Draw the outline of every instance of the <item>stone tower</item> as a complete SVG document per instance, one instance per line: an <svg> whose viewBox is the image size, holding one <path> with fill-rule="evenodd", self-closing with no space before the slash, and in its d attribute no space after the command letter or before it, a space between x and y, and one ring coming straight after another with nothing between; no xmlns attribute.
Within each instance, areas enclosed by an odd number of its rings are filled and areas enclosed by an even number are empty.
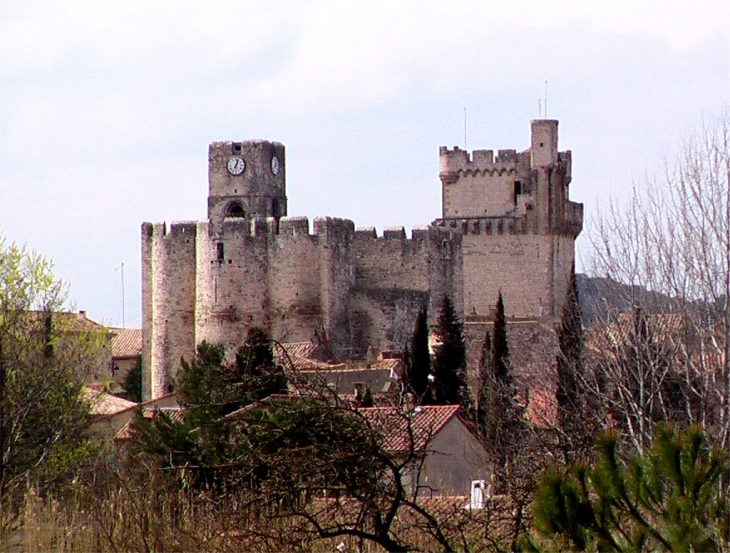
<svg viewBox="0 0 730 553"><path fill-rule="evenodd" d="M558 152L558 120L534 120L531 124L531 144L529 149L519 153L514 150L498 150L496 159L492 150L475 150L471 154L458 148L450 150L443 146L440 150L440 179L442 183L442 218L435 220L435 225L459 230L463 237L464 317L466 321L488 318L500 291L504 296L508 316L522 318L535 318L559 315L574 258L574 241L582 229L583 205L568 200L571 177L571 151Z"/></svg>
<svg viewBox="0 0 730 553"><path fill-rule="evenodd" d="M209 145L209 181L208 218L219 231L224 218L238 218L251 219L273 217L277 219L286 215L287 207L285 176L285 148L281 143L258 140L241 142L215 142Z"/></svg>

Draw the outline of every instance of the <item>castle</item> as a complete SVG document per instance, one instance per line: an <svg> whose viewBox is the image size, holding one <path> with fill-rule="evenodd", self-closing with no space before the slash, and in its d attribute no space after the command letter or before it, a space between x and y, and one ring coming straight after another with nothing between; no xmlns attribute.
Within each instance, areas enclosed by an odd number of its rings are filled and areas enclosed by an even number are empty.
<svg viewBox="0 0 730 553"><path fill-rule="evenodd" d="M308 218L287 216L285 147L270 141L216 142L209 146L208 220L193 222L142 224L143 394L148 399L164 394L177 373L181 357L192 358L197 344L204 340L225 344L232 352L243 342L250 326L264 327L279 342L326 341L336 358L363 358L370 347L376 350L400 349L410 337L418 309L426 303L433 323L443 294L449 295L464 322L486 323L500 290L504 296L508 317L537 319L559 315L574 258L574 243L583 226L583 205L568 200L571 175L571 151L558 152L558 121L536 120L531 122L531 144L528 150L472 151L440 147L440 178L442 185L442 215L430 225L413 229L410 239L402 228L386 228L380 237L372 227L356 228L352 221L318 216L311 230Z"/></svg>

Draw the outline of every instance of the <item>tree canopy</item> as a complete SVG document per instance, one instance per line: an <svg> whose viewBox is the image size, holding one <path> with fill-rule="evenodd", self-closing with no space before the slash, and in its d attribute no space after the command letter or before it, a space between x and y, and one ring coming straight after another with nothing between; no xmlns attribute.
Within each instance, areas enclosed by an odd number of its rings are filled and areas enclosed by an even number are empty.
<svg viewBox="0 0 730 553"><path fill-rule="evenodd" d="M153 418L137 417L133 439L133 449L156 460L160 466L175 468L187 467L201 485L230 485L232 471L221 469L225 466L230 467L239 453L232 445L229 424L224 420L225 416L240 408L274 394L287 393L287 379L283 369L275 364L271 341L265 331L254 327L249 330L246 341L239 349L233 362L226 361L224 346L203 341L197 348L195 357L189 361L183 359L181 369L178 374L178 388L182 410L174 418L172 412L158 410Z"/></svg>
<svg viewBox="0 0 730 553"><path fill-rule="evenodd" d="M721 487L729 476L727 453L711 446L705 433L699 427L691 427L683 432L672 426L658 425L650 446L643 454L623 460L618 433L611 430L597 438L597 459L590 464L580 463L570 465L566 470L554 469L546 473L537 490L533 524L535 531L533 545L537 543L548 550L651 551L718 551L730 541L728 521L728 500Z"/></svg>
<svg viewBox="0 0 730 553"><path fill-rule="evenodd" d="M84 379L100 362L99 350L105 335L102 328L89 325L75 314L62 311L66 300L66 286L53 275L52 263L35 252L0 239L0 498L7 499L28 483L46 490L68 480L88 459L93 447L86 434L90 405L84 390Z"/></svg>

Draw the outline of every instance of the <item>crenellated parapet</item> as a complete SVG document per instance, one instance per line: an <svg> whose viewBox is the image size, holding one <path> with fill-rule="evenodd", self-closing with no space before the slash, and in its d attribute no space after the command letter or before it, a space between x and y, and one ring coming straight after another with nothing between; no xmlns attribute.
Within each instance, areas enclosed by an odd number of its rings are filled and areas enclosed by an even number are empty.
<svg viewBox="0 0 730 553"><path fill-rule="evenodd" d="M474 150L471 154L467 151L456 147L452 150L442 146L439 150L439 177L444 184L453 184L462 176L488 176L503 175L516 172L517 155L515 150L499 150L496 160L494 159L493 150Z"/></svg>
<svg viewBox="0 0 730 553"><path fill-rule="evenodd" d="M438 219L434 221L434 225L441 227L457 230L460 234L477 236L482 235L486 236L508 234L526 234L533 231L529 226L529 222L526 218L506 217L480 217L482 218L446 219Z"/></svg>
<svg viewBox="0 0 730 553"><path fill-rule="evenodd" d="M583 228L584 214L584 204L575 202L569 201L566 204L565 216L563 223L563 234L575 238L579 235Z"/></svg>

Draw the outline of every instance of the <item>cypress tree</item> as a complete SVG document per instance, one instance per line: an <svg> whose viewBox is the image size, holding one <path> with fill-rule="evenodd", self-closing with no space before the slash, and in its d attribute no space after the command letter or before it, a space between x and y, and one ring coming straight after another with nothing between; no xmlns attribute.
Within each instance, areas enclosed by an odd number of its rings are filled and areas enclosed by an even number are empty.
<svg viewBox="0 0 730 553"><path fill-rule="evenodd" d="M475 422L478 436L486 442L487 433L489 428L493 428L495 423L494 400L495 383L492 377L491 364L491 353L492 349L491 334L487 331L483 342L478 373L478 386L476 406Z"/></svg>
<svg viewBox="0 0 730 553"><path fill-rule="evenodd" d="M557 381L556 398L558 414L558 423L566 440L563 451L568 462L576 451L584 449L586 439L591 432L586 432L587 422L585 408L586 404L585 387L581 385L583 339L582 316L574 267L566 294L558 334L559 352L557 356Z"/></svg>
<svg viewBox="0 0 730 553"><path fill-rule="evenodd" d="M427 308L425 304L419 311L412 336L410 347L406 346L405 354L404 379L404 392L412 393L419 404L431 404L432 400L429 377L431 373L431 361L428 341L429 337Z"/></svg>
<svg viewBox="0 0 730 553"><path fill-rule="evenodd" d="M359 407L368 408L376 406L374 400L372 393L371 387L368 384L365 388Z"/></svg>
<svg viewBox="0 0 730 553"><path fill-rule="evenodd" d="M507 484L508 465L512 462L515 454L519 451L520 437L522 433L523 411L515 402L515 391L511 372L504 301L500 291L498 298L493 329L492 346L489 367L490 402L485 423L485 439L495 453L495 473L498 489L504 489Z"/></svg>
<svg viewBox="0 0 730 553"><path fill-rule="evenodd" d="M468 413L471 409L471 403L466 381L466 350L463 332L463 326L456 315L451 301L448 296L444 295L439 312L437 331L441 339L441 345L435 353L433 363L433 372L435 380L435 400L437 404L460 404Z"/></svg>
<svg viewBox="0 0 730 553"><path fill-rule="evenodd" d="M509 349L507 335L507 328L504 303L502 295L500 290L498 297L493 331L492 354L492 359L491 363L494 376L497 381L506 389L512 389L512 378L509 368Z"/></svg>

